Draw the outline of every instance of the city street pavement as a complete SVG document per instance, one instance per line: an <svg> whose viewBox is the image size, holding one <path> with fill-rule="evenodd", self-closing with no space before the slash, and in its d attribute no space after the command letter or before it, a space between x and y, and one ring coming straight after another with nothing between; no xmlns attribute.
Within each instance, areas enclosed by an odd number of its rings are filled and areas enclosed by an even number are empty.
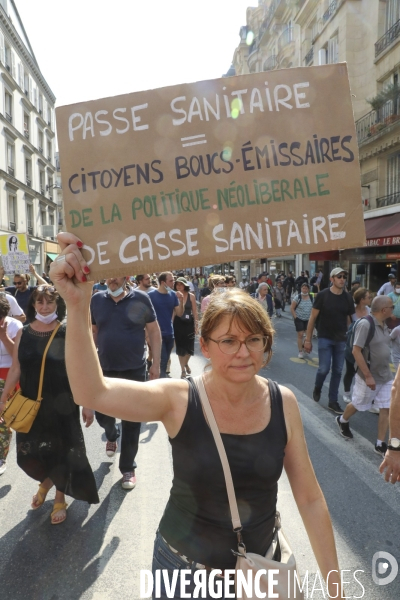
<svg viewBox="0 0 400 600"><path fill-rule="evenodd" d="M108 458L105 453L105 439L99 426L95 424L85 432L88 453L99 488L100 504L91 506L79 501L70 501L67 521L59 526L49 525L53 494L38 511L30 511L30 502L37 485L16 466L14 439L7 464L8 468L0 478L0 600L139 600L139 569L150 569L154 535L168 497L172 476L171 454L167 436L162 425L155 423L143 424L138 456L137 487L129 493L121 489L118 457ZM378 586L371 580L372 556L379 551L387 551L400 562L400 488L385 483L378 471L380 457L373 452L378 417L370 413L355 416L351 423L355 439L349 442L340 437L334 416L327 408L327 386L323 391L320 403L316 404L311 397L317 366L317 355L315 351L305 361L297 358L296 334L290 315L286 312L281 319L274 319L277 333L272 361L262 373L293 390L299 402L311 459L331 513L341 568L350 570L345 574L345 580L353 582L346 587L348 597L362 597L368 600L395 600L400 598L400 573L390 585ZM300 575L309 577L308 598L324 599L316 574L317 568L302 522L291 494L287 477L283 474L279 484L279 506L285 531L297 558ZM200 374L205 363L196 343L196 355L191 361L193 375ZM179 378L180 372L177 357L173 354L171 375ZM355 570L363 570L356 575L366 591L352 578Z"/></svg>

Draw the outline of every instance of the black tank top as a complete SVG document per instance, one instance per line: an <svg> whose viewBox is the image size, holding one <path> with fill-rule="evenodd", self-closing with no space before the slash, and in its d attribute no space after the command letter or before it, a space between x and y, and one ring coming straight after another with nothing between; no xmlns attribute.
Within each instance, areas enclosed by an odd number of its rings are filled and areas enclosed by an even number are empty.
<svg viewBox="0 0 400 600"><path fill-rule="evenodd" d="M225 482L222 466L212 433L205 419L198 393L189 377L189 398L187 410L181 429L175 438L169 440L172 448L174 475L170 496L159 527L161 534L171 546L192 560L213 568L227 569L235 567L236 559L230 549L237 550L237 536L233 531ZM243 531L244 544L249 552L265 554L272 541L277 499L277 483L282 471L287 435L280 389L276 383L268 379L271 402L271 418L265 429L258 433L246 435L221 434L231 470Z"/></svg>

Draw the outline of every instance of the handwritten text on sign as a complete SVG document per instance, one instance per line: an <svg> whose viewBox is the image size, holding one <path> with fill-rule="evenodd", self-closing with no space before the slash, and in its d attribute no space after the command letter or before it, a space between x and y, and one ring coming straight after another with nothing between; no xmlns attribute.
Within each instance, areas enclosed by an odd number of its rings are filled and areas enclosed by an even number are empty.
<svg viewBox="0 0 400 600"><path fill-rule="evenodd" d="M357 146L346 65L340 64L321 67L290 69L183 85L115 97L58 108L57 118L64 197L68 229L82 238L93 274L120 274L179 268L241 259L362 246L365 242Z"/></svg>

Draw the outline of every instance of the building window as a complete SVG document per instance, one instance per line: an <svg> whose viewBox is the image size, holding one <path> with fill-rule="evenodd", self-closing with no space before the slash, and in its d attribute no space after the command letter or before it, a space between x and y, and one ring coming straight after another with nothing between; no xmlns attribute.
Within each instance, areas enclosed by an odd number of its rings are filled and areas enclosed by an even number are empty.
<svg viewBox="0 0 400 600"><path fill-rule="evenodd" d="M24 134L25 136L29 141L30 137L30 117L24 111Z"/></svg>
<svg viewBox="0 0 400 600"><path fill-rule="evenodd" d="M339 62L339 56L338 39L338 35L336 34L328 41L328 45L327 60L328 64L334 64Z"/></svg>
<svg viewBox="0 0 400 600"><path fill-rule="evenodd" d="M26 205L27 217L27 228L28 234L33 235L33 206L32 204L28 204Z"/></svg>
<svg viewBox="0 0 400 600"><path fill-rule="evenodd" d="M10 194L8 196L8 211L9 225L9 229L12 231L16 231L17 216L16 207L16 198L14 195Z"/></svg>
<svg viewBox="0 0 400 600"><path fill-rule="evenodd" d="M399 0L386 0L386 32L400 19L400 4Z"/></svg>
<svg viewBox="0 0 400 600"><path fill-rule="evenodd" d="M54 212L49 212L49 225L54 226Z"/></svg>
<svg viewBox="0 0 400 600"><path fill-rule="evenodd" d="M391 156L387 160L387 194L388 196L396 194L400 191L400 154L396 154Z"/></svg>
<svg viewBox="0 0 400 600"><path fill-rule="evenodd" d="M12 95L7 92L5 92L5 115L7 120L11 123L12 123L13 108L12 101Z"/></svg>
<svg viewBox="0 0 400 600"><path fill-rule="evenodd" d="M7 143L7 169L9 174L13 176L15 175L15 169L14 171L15 161L15 150L14 145L8 142Z"/></svg>
<svg viewBox="0 0 400 600"><path fill-rule="evenodd" d="M49 162L51 162L52 158L52 144L51 140L48 140L47 143L47 157Z"/></svg>
<svg viewBox="0 0 400 600"><path fill-rule="evenodd" d="M42 132L39 128L38 135L38 148L40 153L43 153L43 139L44 141L43 130Z"/></svg>
<svg viewBox="0 0 400 600"><path fill-rule="evenodd" d="M43 97L41 93L39 93L39 112L41 116L43 113Z"/></svg>
<svg viewBox="0 0 400 600"><path fill-rule="evenodd" d="M40 192L43 196L45 193L45 174L43 170L41 169L39 169L39 182Z"/></svg>
<svg viewBox="0 0 400 600"><path fill-rule="evenodd" d="M47 113L47 122L50 127L51 127L52 121L52 111L50 106L48 106Z"/></svg>
<svg viewBox="0 0 400 600"><path fill-rule="evenodd" d="M26 184L29 188L30 187L32 186L32 176L31 178L32 170L32 164L30 159L26 158L25 159L25 172Z"/></svg>
<svg viewBox="0 0 400 600"><path fill-rule="evenodd" d="M47 225L47 213L45 208L41 208L41 212L40 210L41 216L41 225L43 226Z"/></svg>
<svg viewBox="0 0 400 600"><path fill-rule="evenodd" d="M5 63L6 67L9 72L11 71L12 59L12 52L10 47L6 42L5 47Z"/></svg>

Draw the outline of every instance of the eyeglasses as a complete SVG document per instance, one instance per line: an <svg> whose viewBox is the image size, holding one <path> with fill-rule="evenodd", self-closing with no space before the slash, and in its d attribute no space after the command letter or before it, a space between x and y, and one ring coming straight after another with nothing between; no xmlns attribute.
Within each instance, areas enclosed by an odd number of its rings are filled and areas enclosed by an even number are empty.
<svg viewBox="0 0 400 600"><path fill-rule="evenodd" d="M41 292L45 291L50 292L55 292L56 290L57 289L53 286L47 285L42 284L36 288L37 290L37 291Z"/></svg>
<svg viewBox="0 0 400 600"><path fill-rule="evenodd" d="M346 275L336 275L338 276L334 276L339 279L345 279L346 281L347 277Z"/></svg>
<svg viewBox="0 0 400 600"><path fill-rule="evenodd" d="M17 286L22 285L23 282L19 282L15 281L14 280L13 285Z"/></svg>
<svg viewBox="0 0 400 600"><path fill-rule="evenodd" d="M392 303L392 305L384 307L385 308L390 309L394 309L394 305Z"/></svg>
<svg viewBox="0 0 400 600"><path fill-rule="evenodd" d="M226 338L219 340L209 339L218 345L220 350L225 354L234 354L238 352L244 343L249 351L250 352L264 352L268 340L268 336L261 336L256 335L249 337L245 341L241 341L235 338Z"/></svg>

